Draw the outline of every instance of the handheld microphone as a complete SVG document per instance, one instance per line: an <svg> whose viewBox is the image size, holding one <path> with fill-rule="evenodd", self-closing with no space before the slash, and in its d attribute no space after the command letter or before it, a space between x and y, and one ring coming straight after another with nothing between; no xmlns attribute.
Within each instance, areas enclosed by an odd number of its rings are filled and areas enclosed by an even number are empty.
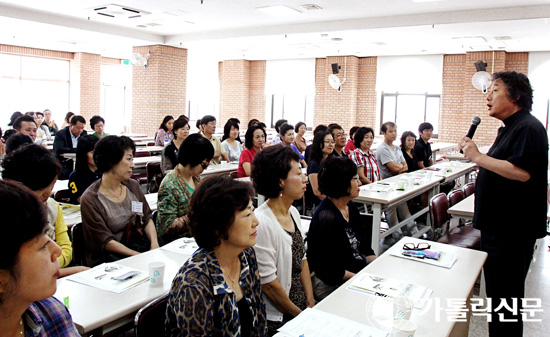
<svg viewBox="0 0 550 337"><path fill-rule="evenodd" d="M476 117L473 118L471 122L472 123L466 136L467 137L471 139L472 139L474 135L478 125L480 124L481 120L480 118L476 116ZM462 149L461 151L460 149L460 153L463 153Z"/></svg>

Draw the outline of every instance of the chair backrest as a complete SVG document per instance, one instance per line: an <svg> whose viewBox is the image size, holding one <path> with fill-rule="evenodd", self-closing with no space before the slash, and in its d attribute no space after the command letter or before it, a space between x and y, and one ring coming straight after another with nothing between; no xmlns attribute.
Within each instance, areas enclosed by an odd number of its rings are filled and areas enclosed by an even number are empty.
<svg viewBox="0 0 550 337"><path fill-rule="evenodd" d="M155 146L155 142L149 142L148 141L147 146Z"/></svg>
<svg viewBox="0 0 550 337"><path fill-rule="evenodd" d="M151 152L149 151L136 151L134 157L147 157L151 156Z"/></svg>
<svg viewBox="0 0 550 337"><path fill-rule="evenodd" d="M448 195L449 207L451 207L453 206L464 199L464 192L461 190L454 190L450 192L449 193Z"/></svg>
<svg viewBox="0 0 550 337"><path fill-rule="evenodd" d="M134 321L134 329L136 337L155 337L164 335L166 312L166 308L169 294L166 294L149 303L140 309L136 314Z"/></svg>
<svg viewBox="0 0 550 337"><path fill-rule="evenodd" d="M431 220L433 229L437 231L442 229L447 223L449 219L448 208L449 210L449 202L446 195L444 193L440 193L435 196L431 198L429 207L430 211Z"/></svg>
<svg viewBox="0 0 550 337"><path fill-rule="evenodd" d="M72 195L69 189L63 189L65 190L60 190L55 193L54 196L54 200L56 200L58 202L66 203L70 203Z"/></svg>
<svg viewBox="0 0 550 337"><path fill-rule="evenodd" d="M70 230L72 243L72 262L75 265L85 265L84 256L84 238L82 226L82 223L74 224Z"/></svg>
<svg viewBox="0 0 550 337"><path fill-rule="evenodd" d="M238 178L237 171L232 171L234 172L230 172L229 176L233 179L234 179Z"/></svg>
<svg viewBox="0 0 550 337"><path fill-rule="evenodd" d="M158 192L160 185L162 181L163 177L161 166L161 163L154 162L150 162L146 164L147 189L149 193L154 193Z"/></svg>
<svg viewBox="0 0 550 337"><path fill-rule="evenodd" d="M464 197L467 197L473 194L474 194L475 190L475 182L470 182L463 186Z"/></svg>

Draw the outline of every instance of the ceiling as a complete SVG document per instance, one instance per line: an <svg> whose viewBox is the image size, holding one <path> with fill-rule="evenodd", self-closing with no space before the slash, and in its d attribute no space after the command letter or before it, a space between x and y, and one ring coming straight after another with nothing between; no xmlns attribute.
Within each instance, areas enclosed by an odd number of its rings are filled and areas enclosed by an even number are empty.
<svg viewBox="0 0 550 337"><path fill-rule="evenodd" d="M444 0L432 2L414 2L410 0L283 0L279 1L261 0L202 0L164 0L0 0L0 43L67 51L98 53L104 56L130 58L132 46L156 44L164 44L213 53L218 60L235 59L270 59L320 57L340 55L372 56L464 53L477 50L550 51L550 0ZM255 9L280 3L294 9L295 15L273 16ZM322 9L307 10L300 6L313 3ZM104 7L103 15L98 15L94 9Z"/></svg>

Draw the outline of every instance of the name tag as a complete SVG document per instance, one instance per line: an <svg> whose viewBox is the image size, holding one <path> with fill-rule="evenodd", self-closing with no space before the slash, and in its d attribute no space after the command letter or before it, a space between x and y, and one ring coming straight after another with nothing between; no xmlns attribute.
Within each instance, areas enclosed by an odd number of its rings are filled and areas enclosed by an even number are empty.
<svg viewBox="0 0 550 337"><path fill-rule="evenodd" d="M131 202L132 212L136 213L143 214L143 202L133 201Z"/></svg>

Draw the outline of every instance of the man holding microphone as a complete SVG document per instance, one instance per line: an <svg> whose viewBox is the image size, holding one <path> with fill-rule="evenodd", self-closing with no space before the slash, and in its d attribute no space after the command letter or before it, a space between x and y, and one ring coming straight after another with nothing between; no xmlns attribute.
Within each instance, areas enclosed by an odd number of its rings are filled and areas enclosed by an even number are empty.
<svg viewBox="0 0 550 337"><path fill-rule="evenodd" d="M529 79L522 73L505 71L493 74L493 82L486 99L489 115L501 121L503 125L499 130L494 143L486 155L480 153L475 143L468 137L463 138L459 145L467 159L477 164L480 168L476 184L475 196L474 227L481 231L481 249L489 254L484 267L484 272L492 319L489 325L489 336L522 336L523 326L521 313L524 303L525 281L532 257L536 239L546 236L548 148L548 138L545 128L531 113L533 97Z"/></svg>

